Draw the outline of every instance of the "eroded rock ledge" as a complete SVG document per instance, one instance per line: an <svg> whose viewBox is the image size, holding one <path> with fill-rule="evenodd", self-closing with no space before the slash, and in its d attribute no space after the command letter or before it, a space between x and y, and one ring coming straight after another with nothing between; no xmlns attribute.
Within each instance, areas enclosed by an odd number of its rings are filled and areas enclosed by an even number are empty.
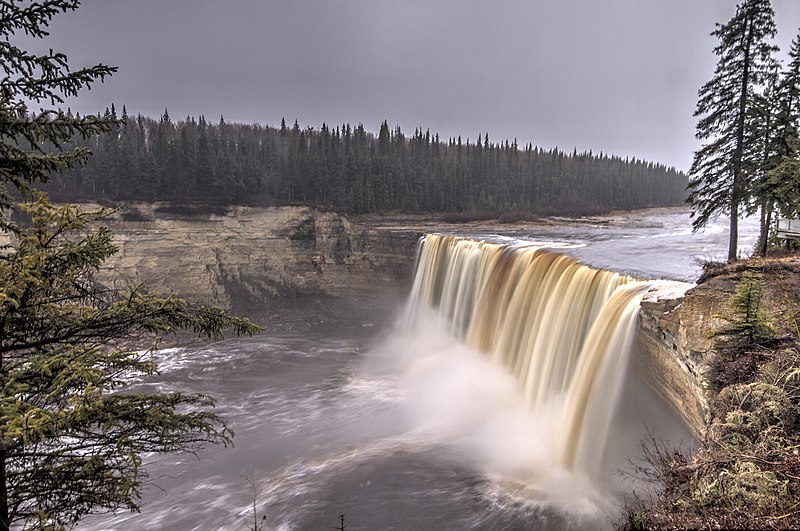
<svg viewBox="0 0 800 531"><path fill-rule="evenodd" d="M219 306L239 312L255 312L307 296L327 296L368 300L382 296L387 289L408 289L419 232L408 230L375 229L352 222L340 214L304 206L291 206L271 208L231 207L224 212L206 213L183 207L175 208L158 204L139 203L127 205L115 215L109 224L120 252L104 265L104 274L115 283L137 284L145 281L149 289L168 290L195 301Z"/></svg>
<svg viewBox="0 0 800 531"><path fill-rule="evenodd" d="M669 283L669 288L653 291L646 296L641 305L640 328L638 338L639 346L633 367L646 378L654 390L678 413L698 437L702 436L706 426L708 411L708 389L707 376L712 346L708 331L718 328L722 322L718 316L724 314L733 286L713 286L705 284L695 286L679 283Z"/></svg>

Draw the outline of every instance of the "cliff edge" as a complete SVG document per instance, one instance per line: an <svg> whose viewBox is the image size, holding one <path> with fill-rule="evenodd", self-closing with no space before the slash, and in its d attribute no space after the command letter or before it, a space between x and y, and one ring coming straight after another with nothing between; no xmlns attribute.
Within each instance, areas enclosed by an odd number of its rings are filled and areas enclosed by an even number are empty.
<svg viewBox="0 0 800 531"><path fill-rule="evenodd" d="M328 297L369 301L383 297L388 290L408 290L419 233L412 230L375 229L353 222L338 213L307 206L292 206L265 208L238 206L210 211L199 207L144 203L135 203L123 206L108 222L119 252L104 264L104 280L116 285L145 283L150 290L169 290L197 302L215 305L241 313L258 313L283 306L307 297Z"/></svg>

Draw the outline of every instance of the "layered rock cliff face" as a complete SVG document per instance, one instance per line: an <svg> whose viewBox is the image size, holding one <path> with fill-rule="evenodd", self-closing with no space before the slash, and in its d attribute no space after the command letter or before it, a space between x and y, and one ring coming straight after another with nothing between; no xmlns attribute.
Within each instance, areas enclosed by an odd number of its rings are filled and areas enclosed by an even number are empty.
<svg viewBox="0 0 800 531"><path fill-rule="evenodd" d="M406 290L409 283L419 232L374 229L351 222L344 216L310 207L296 206L273 208L255 208L239 206L215 213L206 213L192 208L153 204L127 205L109 224L120 252L104 266L106 279L116 283L136 284L145 282L149 289L169 290L192 300L242 312L252 312L276 307L307 296L327 296L368 300L380 297L390 288Z"/></svg>
<svg viewBox="0 0 800 531"><path fill-rule="evenodd" d="M708 406L721 382L712 385L708 380L714 345L711 333L729 324L722 316L731 315L731 303L743 270L752 269L762 274L765 282L765 290L762 304L776 335L797 333L797 310L800 306L800 260L790 257L756 261L743 261L721 267L711 272L705 281L682 294L678 292L665 296L655 296L643 301L640 317L639 348L635 363L638 370L645 376L652 386L683 418L696 434L702 435L708 420Z"/></svg>
<svg viewBox="0 0 800 531"><path fill-rule="evenodd" d="M644 376L654 390L678 413L697 436L701 436L705 429L708 412L708 391L707 376L713 344L708 332L719 328L724 322L718 317L726 312L734 288L731 282L710 282L696 286L683 293L679 291L663 296L647 297L642 303L640 316L639 345L635 359L635 368Z"/></svg>

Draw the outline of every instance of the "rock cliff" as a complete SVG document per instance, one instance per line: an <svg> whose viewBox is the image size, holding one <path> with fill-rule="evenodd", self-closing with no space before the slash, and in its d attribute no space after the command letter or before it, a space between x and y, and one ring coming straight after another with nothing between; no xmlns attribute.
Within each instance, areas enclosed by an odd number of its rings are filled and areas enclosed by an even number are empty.
<svg viewBox="0 0 800 531"><path fill-rule="evenodd" d="M419 233L412 230L398 231L371 228L352 222L337 213L304 206L261 208L238 206L211 213L196 208L154 204L131 204L120 210L109 224L120 252L104 265L105 275L115 283L137 284L144 281L150 289L169 290L192 300L244 312L264 310L307 296L326 296L366 300L379 297L388 289L406 289L411 275Z"/></svg>
<svg viewBox="0 0 800 531"><path fill-rule="evenodd" d="M683 418L698 436L703 433L708 419L708 405L720 383L710 384L708 378L713 354L713 341L711 333L724 327L727 323L721 316L730 315L732 298L742 271L752 269L762 274L765 281L764 306L770 322L774 325L776 335L797 333L797 309L800 305L800 260L788 257L753 261L741 261L712 270L701 283L685 291L655 292L643 301L640 317L639 348L634 366L647 378L651 385Z"/></svg>
<svg viewBox="0 0 800 531"><path fill-rule="evenodd" d="M726 312L733 289L733 284L729 282L709 282L693 287L684 284L685 294L681 289L650 293L642 303L638 338L639 346L634 366L646 379L654 390L678 413L697 436L701 436L705 429L708 412L708 370L712 347L709 331L716 329L723 323L718 316Z"/></svg>

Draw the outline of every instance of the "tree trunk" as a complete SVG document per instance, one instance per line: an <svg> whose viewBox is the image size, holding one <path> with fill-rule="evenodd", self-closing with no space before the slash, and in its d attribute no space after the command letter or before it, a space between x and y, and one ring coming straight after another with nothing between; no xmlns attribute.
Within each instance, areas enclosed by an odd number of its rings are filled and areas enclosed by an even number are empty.
<svg viewBox="0 0 800 531"><path fill-rule="evenodd" d="M7 455L5 449L0 450L0 531L8 531L10 526L9 518L8 497L6 471L6 459Z"/></svg>
<svg viewBox="0 0 800 531"><path fill-rule="evenodd" d="M6 442L0 439L0 531L8 531L10 526L9 515L7 481L6 473L7 451ZM0 329L7 330L7 320L9 315L7 312L0 323ZM4 355L0 351L0 368L4 367ZM0 432L0 435L5 435L5 432Z"/></svg>
<svg viewBox="0 0 800 531"><path fill-rule="evenodd" d="M731 262L737 260L738 232L738 210L744 190L743 160L744 156L744 139L745 115L747 108L747 89L749 85L749 78L751 62L750 51L752 43L753 24L752 15L747 18L748 27L744 52L743 69L739 103L739 114L737 120L737 130L733 164L733 179L730 204L730 227L728 261Z"/></svg>
<svg viewBox="0 0 800 531"><path fill-rule="evenodd" d="M766 237L767 227L766 204L766 200L762 200L760 206L760 228L759 237L757 245L757 251L759 256L764 257L766 253Z"/></svg>
<svg viewBox="0 0 800 531"><path fill-rule="evenodd" d="M764 257L766 256L768 243L769 229L771 222L772 207L766 199L761 206L761 221L758 248L758 252L759 256Z"/></svg>
<svg viewBox="0 0 800 531"><path fill-rule="evenodd" d="M734 262L737 258L738 232L738 201L732 198L731 205L729 239L728 262Z"/></svg>

